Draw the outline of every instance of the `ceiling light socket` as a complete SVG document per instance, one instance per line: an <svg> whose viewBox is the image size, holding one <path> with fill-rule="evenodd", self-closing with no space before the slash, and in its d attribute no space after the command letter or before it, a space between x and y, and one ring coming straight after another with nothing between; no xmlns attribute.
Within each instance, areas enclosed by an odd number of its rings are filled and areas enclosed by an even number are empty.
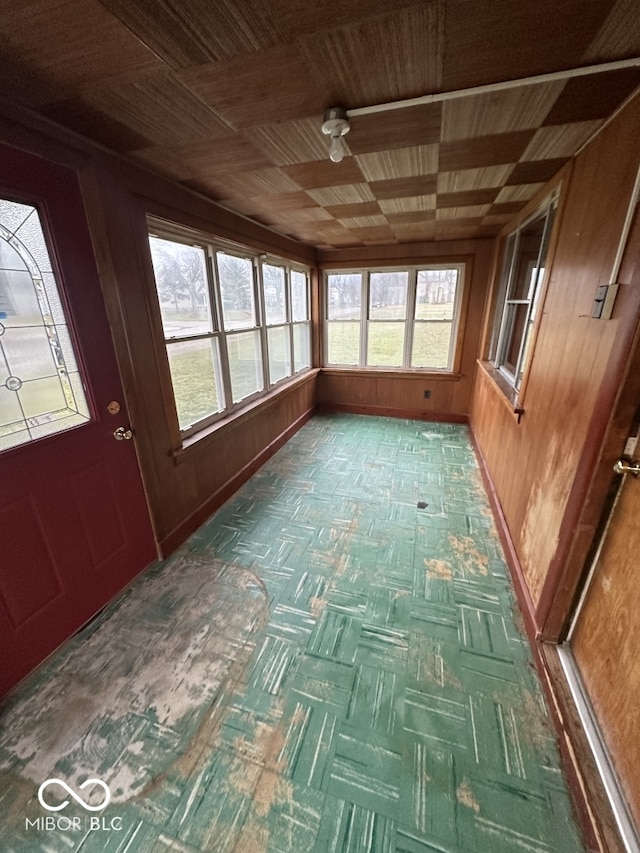
<svg viewBox="0 0 640 853"><path fill-rule="evenodd" d="M323 117L322 132L331 138L331 144L329 150L329 157L334 162L340 162L344 156L344 147L342 141L342 137L348 133L350 128L346 109L339 107L326 110Z"/></svg>
<svg viewBox="0 0 640 853"><path fill-rule="evenodd" d="M350 131L350 126L346 109L339 107L326 110L323 117L322 133L333 138L343 136Z"/></svg>

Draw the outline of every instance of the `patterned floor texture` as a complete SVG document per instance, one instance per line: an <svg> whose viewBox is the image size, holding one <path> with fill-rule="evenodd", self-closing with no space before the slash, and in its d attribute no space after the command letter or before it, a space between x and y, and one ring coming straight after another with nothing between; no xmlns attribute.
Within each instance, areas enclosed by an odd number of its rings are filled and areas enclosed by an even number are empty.
<svg viewBox="0 0 640 853"><path fill-rule="evenodd" d="M465 426L333 414L315 417L167 562L151 570L58 653L6 702L0 717L0 850L76 853L430 853L572 853L584 850L572 811L549 718L517 614L505 563Z"/></svg>

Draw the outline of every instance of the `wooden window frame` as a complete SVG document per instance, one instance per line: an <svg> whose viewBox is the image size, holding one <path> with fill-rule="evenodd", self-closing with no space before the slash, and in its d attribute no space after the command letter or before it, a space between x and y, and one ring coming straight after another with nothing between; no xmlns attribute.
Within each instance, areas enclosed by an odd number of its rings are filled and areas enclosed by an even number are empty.
<svg viewBox="0 0 640 853"><path fill-rule="evenodd" d="M212 332L199 335L187 336L188 340L203 338L216 338L219 356L220 389L224 399L220 410L182 428L179 422L167 352L167 346L183 340L165 336L161 320L160 303L154 274L153 276L157 333L166 359L166 385L172 399L176 430L183 446L186 441L190 446L198 437L208 435L218 421L228 423L230 415L239 414L260 400L269 396L281 386L312 370L311 362L296 371L293 326L307 326L309 337L307 352L311 354L311 295L310 291L311 269L303 264L279 256L268 254L245 245L226 240L152 216L146 215L148 236L203 248L207 258L206 270L207 286L213 328ZM217 251L249 260L252 265L252 281L255 315L253 325L245 328L225 329L220 280L217 265ZM253 333L259 336L260 365L262 370L262 388L234 403L232 393L227 340L241 333ZM262 264L282 267L285 271L285 322L275 325L266 323ZM289 374L274 381L270 381L268 329L287 328L291 366ZM291 271L303 273L306 284L306 320L293 322L291 306ZM153 274L153 270L149 249L149 264Z"/></svg>
<svg viewBox="0 0 640 853"><path fill-rule="evenodd" d="M559 188L510 232L504 236L501 254L501 266L498 293L494 313L489 356L490 363L513 394L518 395L523 387L526 371L531 359L535 343L535 321L532 316L535 308L539 313L548 276L549 262L552 256L554 226L558 220ZM544 216L543 229L535 265L531 268L537 270L535 280L525 299L513 299L511 295L516 271L520 260L521 235L530 223ZM525 305L525 315L522 334L515 365L512 371L507 364L507 355L513 341L515 324L509 319L515 305Z"/></svg>
<svg viewBox="0 0 640 853"><path fill-rule="evenodd" d="M463 316L466 309L466 281L468 274L468 264L464 261L448 262L428 262L417 264L399 264L391 266L328 268L323 271L323 333L322 337L323 349L322 366L328 369L374 372L388 371L405 374L432 373L443 375L455 375L459 367L461 348L461 338L464 328ZM406 272L408 276L405 319L393 322L403 322L405 326L403 344L403 364L398 366L367 365L369 322L386 322L369 319L369 299L372 273ZM454 269L458 271L452 320L419 320L415 318L418 275L421 271ZM448 363L445 368L411 366L416 323L452 322L449 346ZM331 320L329 316L329 277L333 275L355 275L361 275L360 318L348 320ZM359 356L358 363L331 363L328 358L328 326L330 322L356 322L360 323Z"/></svg>

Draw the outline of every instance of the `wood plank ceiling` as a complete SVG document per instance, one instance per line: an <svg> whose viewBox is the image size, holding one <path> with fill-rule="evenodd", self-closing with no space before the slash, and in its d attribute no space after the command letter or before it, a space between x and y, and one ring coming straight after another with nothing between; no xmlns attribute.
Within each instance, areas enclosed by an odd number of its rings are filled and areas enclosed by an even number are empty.
<svg viewBox="0 0 640 853"><path fill-rule="evenodd" d="M295 0L0 0L0 53L3 63L3 96L217 200L225 206L305 242L324 248L491 236L560 168L640 83L640 69L623 70L352 118L345 160L336 165L327 159L328 144L320 129L324 109L338 105L350 109L640 55L640 17L636 0L525 0Z"/></svg>

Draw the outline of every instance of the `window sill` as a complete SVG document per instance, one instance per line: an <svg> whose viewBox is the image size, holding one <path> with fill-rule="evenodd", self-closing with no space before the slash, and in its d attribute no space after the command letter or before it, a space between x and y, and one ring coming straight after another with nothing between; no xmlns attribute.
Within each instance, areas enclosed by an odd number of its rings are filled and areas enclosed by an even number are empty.
<svg viewBox="0 0 640 853"><path fill-rule="evenodd" d="M253 418L262 414L283 396L314 380L320 371L316 367L303 372L279 384L264 395L251 401L244 406L198 431L183 440L182 446L171 452L175 464L179 464L191 458L195 452L206 451L212 442L219 440L221 434L232 431Z"/></svg>
<svg viewBox="0 0 640 853"><path fill-rule="evenodd" d="M482 372L488 377L497 388L500 393L498 397L508 410L512 414L516 415L519 423L522 415L524 414L524 409L519 405L518 392L498 370L489 361L478 360L477 363Z"/></svg>
<svg viewBox="0 0 640 853"><path fill-rule="evenodd" d="M413 369L397 368L353 367L347 366L343 367L331 365L320 368L320 373L327 375L344 375L368 377L375 376L382 376L392 378L424 379L450 381L459 381L464 374L441 370L433 370L417 368Z"/></svg>

